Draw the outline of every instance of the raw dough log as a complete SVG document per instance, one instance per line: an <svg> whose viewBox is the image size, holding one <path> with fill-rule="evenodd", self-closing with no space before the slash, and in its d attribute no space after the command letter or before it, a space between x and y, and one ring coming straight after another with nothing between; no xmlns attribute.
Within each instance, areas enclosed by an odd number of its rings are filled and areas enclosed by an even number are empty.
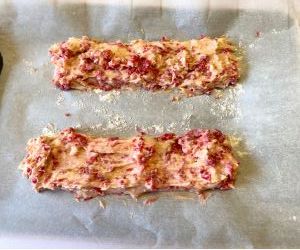
<svg viewBox="0 0 300 250"><path fill-rule="evenodd" d="M53 81L55 85L63 90L76 89L84 90L89 89L100 89L106 91L117 89L133 89L142 88L153 91L163 89L179 89L189 96L201 94L205 93L208 94L214 89L219 88L225 88L231 85L235 85L239 77L238 57L235 54L236 48L227 38L223 37L213 39L206 37L196 40L190 40L181 42L173 40L162 39L161 41L155 41L151 42L142 40L134 40L129 43L116 42L104 43L84 37L80 38L70 38L65 42L54 44L49 51L52 63L56 66Z"/></svg>
<svg viewBox="0 0 300 250"><path fill-rule="evenodd" d="M140 193L148 192L174 190L183 190L199 192L210 189L232 189L238 166L237 160L233 157L231 147L226 136L217 130L204 130L196 129L179 136L169 133L156 137L141 133L131 138L121 139L117 137L103 138L95 138L75 132L71 127L56 134L42 136L29 140L27 147L27 154L20 165L24 175L30 180L37 191L45 189L61 189L74 192L77 200L86 200L101 195L116 193L130 194L137 197Z"/></svg>

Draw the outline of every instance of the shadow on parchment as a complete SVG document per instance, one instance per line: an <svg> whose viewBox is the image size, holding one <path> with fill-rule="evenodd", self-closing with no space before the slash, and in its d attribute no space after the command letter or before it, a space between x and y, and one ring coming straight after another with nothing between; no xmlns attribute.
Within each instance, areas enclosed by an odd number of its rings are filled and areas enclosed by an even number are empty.
<svg viewBox="0 0 300 250"><path fill-rule="evenodd" d="M1 7L5 6L5 8L0 8L0 51L2 55L2 61L3 65L2 71L0 75L0 112L3 108L4 101L3 99L8 80L10 76L14 70L15 65L19 62L20 58L19 53L16 42L14 37L14 33L13 29L14 21L17 17L16 11L13 7L11 2L7 1L5 5L3 3ZM3 148L0 152L0 156L3 155L7 155L8 158L7 163L10 165L15 166L17 165L13 162L16 157L12 157L12 153L7 151L6 144L6 140L10 140L5 133L6 133L6 127L2 125L2 129L0 132L0 136ZM2 180L5 180L11 184L12 177L7 169L8 168L0 168L0 175ZM0 187L0 201L5 194L10 194L11 190L7 185ZM1 115L1 123L7 118ZM5 100L9 102L13 102L14 100Z"/></svg>
<svg viewBox="0 0 300 250"><path fill-rule="evenodd" d="M235 156L239 162L239 166L237 178L236 185L235 185L238 190L239 187L244 188L248 188L246 187L252 184L253 182L258 175L259 177L259 170L260 172L259 166L256 165L257 160L255 159L253 155L251 155L251 151L248 147L247 149L245 138L243 139L245 140L241 140L237 146L237 147L232 148L235 154Z"/></svg>
<svg viewBox="0 0 300 250"><path fill-rule="evenodd" d="M13 33L13 28L14 20L18 15L13 7L11 2L7 2L4 8L0 9L1 20L0 21L0 51L2 55L3 59L3 66L2 71L0 77L0 104L2 103L2 99L3 93L5 89L5 85L9 76L13 69L15 64L19 61L19 57L16 44L14 40ZM7 16L8 18L3 18Z"/></svg>
<svg viewBox="0 0 300 250"><path fill-rule="evenodd" d="M278 30L283 29L287 23L292 23L292 19L279 13L274 13L257 11L254 13L242 11L221 10L206 12L199 12L191 10L179 11L171 9L149 8L147 10L136 8L128 14L122 7L115 7L115 11L120 15L114 15L109 8L101 5L91 5L86 11L86 15L92 14L89 20L98 29L92 30L91 25L85 25L87 29L85 35L103 38L107 40L118 38L124 40L128 39L141 38L152 40L165 36L182 40L198 37L202 34L212 36L221 36L231 31L228 35L235 41L239 40L241 24L236 22L241 15L245 16L244 30L253 29L253 32L243 37L249 43L256 39L255 34L256 29L262 28L264 32L270 31L274 28L272 20L278 20L284 23L279 23ZM20 218L18 222L23 222L22 226L16 226L15 217L11 217L10 220L2 222L2 231L30 235L35 234L49 236L54 235L58 237L62 235L73 237L101 238L97 230L93 231L91 226L96 222L84 220L78 223L82 226L74 227L74 221L67 218L60 218L61 211L56 208L56 204L61 202L60 198L61 192L49 196L52 202L48 202L44 199L35 199L29 202L22 202L23 207L29 206L28 214ZM0 98L1 99L10 72L13 68L13 64L19 60L17 49L10 31L12 22L16 14L12 8L8 8L11 19L1 22L0 35L0 48L4 58L4 68L1 75ZM101 215L103 220L99 219L99 223L104 222L99 228L104 231L110 232L112 224L115 230L128 239L125 243L122 239L113 238L116 247L119 243L125 247L142 247L149 243L140 239L138 244L131 240L139 237L138 233L142 231L147 235L147 230L137 226L134 232L127 231L126 225L121 225L123 219L118 220L119 213L106 215L104 211ZM82 27L80 18L65 10L72 9L79 12L83 5L79 4L64 4L56 6L57 20L48 31L51 35L51 29L58 30L64 25L69 25L74 34L82 34L82 30L78 31L76 27ZM255 164L255 159L250 155L240 159L241 165L245 166L238 177L237 187L251 184L251 179L258 175L258 168ZM92 207L98 206L97 202L77 205L72 208L66 205L66 208L72 210L65 213L71 216L78 205L83 211L92 209L91 214L86 214L87 219L99 214L99 210ZM47 225L39 224L39 220L45 219L40 208L44 201L48 204L47 210L52 212L53 219L47 221ZM112 16L120 22L111 23L109 30L101 24L110 22ZM192 242L187 245L177 242L173 247L195 247ZM10 44L10 48L2 48L1 43L4 39ZM25 223L35 214L35 223ZM187 21L183 22L176 17L186 15ZM54 38L41 32L40 37L46 36L53 40ZM23 192L32 192L29 184L27 190L19 190ZM232 27L238 27L236 32L232 34ZM247 75L250 68L246 65L246 72L243 77ZM67 24L61 21L61 17L68 20ZM256 26L249 26L253 21L255 19ZM246 150L242 143L240 151ZM27 203L37 203L36 206L31 206ZM155 244L150 232L150 241ZM67 198L72 199L70 194ZM121 209L127 210L126 206ZM60 36L67 36L65 33ZM137 25L127 25L128 23ZM107 233L107 237L112 236ZM163 224L164 218L161 218Z"/></svg>

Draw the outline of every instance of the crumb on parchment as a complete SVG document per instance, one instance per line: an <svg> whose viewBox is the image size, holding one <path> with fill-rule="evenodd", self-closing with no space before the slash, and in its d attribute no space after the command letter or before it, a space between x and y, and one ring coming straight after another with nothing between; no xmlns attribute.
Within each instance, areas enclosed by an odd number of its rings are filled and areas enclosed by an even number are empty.
<svg viewBox="0 0 300 250"><path fill-rule="evenodd" d="M103 210L104 208L105 210L106 206L105 202L101 199L98 200L99 205Z"/></svg>

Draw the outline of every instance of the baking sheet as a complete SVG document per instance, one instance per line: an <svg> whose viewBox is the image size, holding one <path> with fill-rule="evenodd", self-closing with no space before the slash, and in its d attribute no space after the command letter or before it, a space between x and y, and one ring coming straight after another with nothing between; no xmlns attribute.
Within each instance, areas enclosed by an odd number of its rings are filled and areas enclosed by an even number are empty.
<svg viewBox="0 0 300 250"><path fill-rule="evenodd" d="M103 247L125 247L248 248L300 248L300 240L299 127L299 31L297 15L297 1L223 1L155 1L148 4L139 1L0 1L0 50L4 58L4 67L0 80L0 246ZM129 136L134 134L137 126L153 134L159 134L167 131L181 133L192 128L218 128L242 141L235 147L241 164L235 191L213 192L206 205L201 205L194 194L164 193L159 195L159 200L150 206L144 206L142 201L136 202L125 196L113 196L104 198L106 209L100 208L98 199L86 202L76 203L70 194L62 192L45 192L37 194L32 191L30 183L22 177L17 165L25 154L25 144L29 138L40 135L43 130L61 129L70 126L74 126L85 132L101 135ZM198 37L202 34L217 36L226 34L244 49L246 67L240 86L221 92L222 96L218 99L212 96L199 96L171 102L172 93L123 92L103 93L62 92L51 85L53 69L49 62L47 51L52 43L64 40L71 36L87 35L107 40L158 39L163 36L182 40Z"/></svg>

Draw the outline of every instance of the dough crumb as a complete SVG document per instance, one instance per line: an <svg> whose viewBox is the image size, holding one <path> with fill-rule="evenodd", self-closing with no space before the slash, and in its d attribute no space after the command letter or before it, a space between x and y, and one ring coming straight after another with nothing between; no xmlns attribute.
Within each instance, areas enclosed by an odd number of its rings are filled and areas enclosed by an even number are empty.
<svg viewBox="0 0 300 250"><path fill-rule="evenodd" d="M216 90L212 92L212 96L217 99L219 99L224 96L224 94L222 90Z"/></svg>
<svg viewBox="0 0 300 250"><path fill-rule="evenodd" d="M241 138L234 135L229 135L228 138L230 143L233 148L235 148L239 146L242 140Z"/></svg>
<svg viewBox="0 0 300 250"><path fill-rule="evenodd" d="M211 193L207 192L201 192L201 194L200 192L198 196L201 204L202 205L206 205L208 198L211 197Z"/></svg>
<svg viewBox="0 0 300 250"><path fill-rule="evenodd" d="M243 151L236 151L238 156L241 158L245 156L249 155L249 152Z"/></svg>
<svg viewBox="0 0 300 250"><path fill-rule="evenodd" d="M257 30L255 34L257 38L261 37L262 33L263 32L258 31Z"/></svg>
<svg viewBox="0 0 300 250"><path fill-rule="evenodd" d="M106 206L103 200L98 200L99 204L99 206L103 209L107 208L106 207Z"/></svg>
<svg viewBox="0 0 300 250"><path fill-rule="evenodd" d="M146 206L147 204L147 206L152 204L158 200L158 197L153 197L149 198L143 201L143 205Z"/></svg>
<svg viewBox="0 0 300 250"><path fill-rule="evenodd" d="M177 200L194 200L194 198L181 195L176 195L175 198Z"/></svg>
<svg viewBox="0 0 300 250"><path fill-rule="evenodd" d="M175 95L171 97L171 101L174 102L178 102L184 97L181 95Z"/></svg>
<svg viewBox="0 0 300 250"><path fill-rule="evenodd" d="M228 138L230 143L232 147L233 148L234 148L236 153L238 157L242 158L250 154L249 152L245 151L238 150L242 141L242 138L238 137L234 135L229 135Z"/></svg>

